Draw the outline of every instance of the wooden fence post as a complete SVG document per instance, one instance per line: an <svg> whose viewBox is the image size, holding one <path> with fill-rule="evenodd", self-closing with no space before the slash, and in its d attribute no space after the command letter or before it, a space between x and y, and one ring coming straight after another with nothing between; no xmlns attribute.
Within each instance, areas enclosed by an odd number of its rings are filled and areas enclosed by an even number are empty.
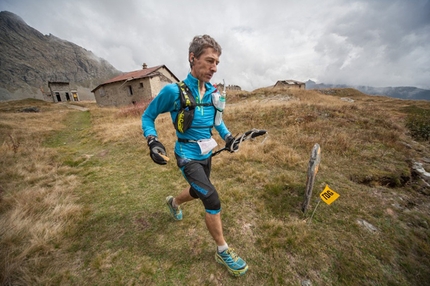
<svg viewBox="0 0 430 286"><path fill-rule="evenodd" d="M302 205L302 209L303 213L305 213L309 205L309 204L312 194L313 187L315 179L317 173L321 158L321 149L318 143L316 143L313 148L312 150L308 168L307 173L306 188L305 193L305 197L304 201Z"/></svg>

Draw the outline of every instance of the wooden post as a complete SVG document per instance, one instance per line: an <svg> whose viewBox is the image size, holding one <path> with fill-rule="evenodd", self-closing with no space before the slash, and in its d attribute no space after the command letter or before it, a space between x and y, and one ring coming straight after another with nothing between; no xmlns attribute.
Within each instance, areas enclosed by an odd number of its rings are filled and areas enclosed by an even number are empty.
<svg viewBox="0 0 430 286"><path fill-rule="evenodd" d="M317 173L321 158L321 149L318 143L316 143L313 148L312 150L308 168L307 173L306 187L305 194L305 199L302 205L302 209L303 213L305 213L309 205L309 204L312 194L313 187L315 179Z"/></svg>

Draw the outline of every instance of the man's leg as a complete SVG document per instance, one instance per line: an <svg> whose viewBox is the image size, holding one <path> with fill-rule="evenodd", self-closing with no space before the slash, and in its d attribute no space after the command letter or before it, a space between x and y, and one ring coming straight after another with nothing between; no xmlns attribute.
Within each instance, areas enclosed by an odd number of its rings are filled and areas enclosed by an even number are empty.
<svg viewBox="0 0 430 286"><path fill-rule="evenodd" d="M221 217L220 213L214 214L206 213L205 219L207 227L211 235L215 241L218 247L215 256L215 260L219 263L225 265L230 273L235 276L240 276L245 274L248 270L248 266L244 260L238 256L232 248L229 248L224 238L223 234ZM220 248L225 248L224 250L220 250Z"/></svg>
<svg viewBox="0 0 430 286"><path fill-rule="evenodd" d="M226 243L224 239L222 225L221 217L220 213L214 214L210 214L206 212L205 219L206 225L211 235L218 246L224 245ZM173 206L176 207L184 203L196 199L191 196L189 191L191 187L186 187L179 195L174 198Z"/></svg>
<svg viewBox="0 0 430 286"><path fill-rule="evenodd" d="M205 222L208 230L217 245L217 250L215 254L215 258L217 262L225 265L231 274L238 276L245 274L248 269L248 266L245 261L238 256L233 249L228 247L223 235L222 223L220 214L221 208L217 192L215 188L209 180L210 172L210 158L206 162L197 162L191 161L182 169L184 176L193 188L192 189L186 188L174 200L178 205L196 198L200 198L206 210L205 218Z"/></svg>
<svg viewBox="0 0 430 286"><path fill-rule="evenodd" d="M195 199L190 195L189 191L190 187L187 187L175 198L171 196L166 197L166 203L172 215L175 220L182 220L182 210L180 209L180 205L185 202Z"/></svg>
<svg viewBox="0 0 430 286"><path fill-rule="evenodd" d="M210 214L206 212L205 219L206 225L211 235L215 241L218 247L226 244L226 241L224 240L221 217L220 213L214 214Z"/></svg>
<svg viewBox="0 0 430 286"><path fill-rule="evenodd" d="M190 195L190 187L187 187L183 189L183 190L179 195L174 198L174 203L177 207L178 206L184 203L196 199Z"/></svg>

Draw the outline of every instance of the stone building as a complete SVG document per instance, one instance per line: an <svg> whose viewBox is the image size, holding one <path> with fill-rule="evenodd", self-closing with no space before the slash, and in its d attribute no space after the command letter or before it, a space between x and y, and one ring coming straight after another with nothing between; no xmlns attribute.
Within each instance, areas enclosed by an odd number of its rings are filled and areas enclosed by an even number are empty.
<svg viewBox="0 0 430 286"><path fill-rule="evenodd" d="M241 87L237 85L226 85L226 91L241 91ZM223 83L220 83L216 84L217 89L221 91L225 90L224 89L224 85Z"/></svg>
<svg viewBox="0 0 430 286"><path fill-rule="evenodd" d="M306 84L303 82L298 81L294 80L280 80L279 82L278 80L274 86L275 87L282 87L298 89L306 89Z"/></svg>
<svg viewBox="0 0 430 286"><path fill-rule="evenodd" d="M75 101L79 101L79 99L78 94L76 90L70 88L70 86L69 82L48 82L48 86L50 91L51 92L45 95L45 100L54 102Z"/></svg>
<svg viewBox="0 0 430 286"><path fill-rule="evenodd" d="M137 103L143 100L149 100L155 97L164 86L170 83L174 83L179 82L178 78L164 65L157 66L148 68L146 64L143 64L143 68L140 70L129 72L115 77L99 85L91 91L94 93L96 101L99 106L123 106Z"/></svg>

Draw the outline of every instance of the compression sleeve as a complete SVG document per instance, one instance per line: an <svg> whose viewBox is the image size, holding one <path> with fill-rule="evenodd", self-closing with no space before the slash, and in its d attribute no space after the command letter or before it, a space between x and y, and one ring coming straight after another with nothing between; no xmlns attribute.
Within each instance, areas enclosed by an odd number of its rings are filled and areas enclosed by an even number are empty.
<svg viewBox="0 0 430 286"><path fill-rule="evenodd" d="M142 121L142 125L143 135L146 137L150 135L158 136L155 127L155 120L159 114L171 111L175 109L175 101L179 94L179 90L176 84L169 84L162 88L158 95L153 99L144 112L141 119Z"/></svg>
<svg viewBox="0 0 430 286"><path fill-rule="evenodd" d="M216 126L215 127L215 128L220 135L221 138L225 139L225 136L229 134L230 132L226 126L223 120L220 125Z"/></svg>

